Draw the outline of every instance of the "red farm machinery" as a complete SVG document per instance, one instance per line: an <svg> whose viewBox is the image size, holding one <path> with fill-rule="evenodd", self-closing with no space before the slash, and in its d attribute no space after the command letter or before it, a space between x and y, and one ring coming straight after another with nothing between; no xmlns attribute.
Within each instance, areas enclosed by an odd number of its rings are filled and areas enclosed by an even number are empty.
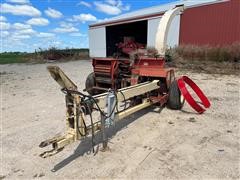
<svg viewBox="0 0 240 180"><path fill-rule="evenodd" d="M158 105L162 107L166 105L172 109L181 109L184 103L183 94L187 101L189 101L189 97L184 85L179 90L179 83L175 78L174 69L165 66L166 39L170 24L174 16L182 12L185 7L181 6L167 11L163 16L159 24L159 30L157 34L155 49L147 49L144 44L136 43L132 37L125 37L123 42L116 44L118 50L113 57L103 58L92 58L93 72L88 75L86 82L85 90L88 94L80 92L77 87L65 74L58 66L49 66L48 69L51 75L57 83L61 86L61 91L65 93L66 104L67 124L67 130L64 135L54 137L40 143L40 147L52 145L53 149L45 152L40 155L43 157L48 157L60 151L67 145L74 141L83 139L88 136L92 136L92 143L94 148L94 137L97 132L101 132L102 135L103 149L107 149L107 129L118 121L140 110L153 105ZM100 120L96 120L93 115L94 112L100 112ZM207 103L205 107L209 107L211 103ZM202 92L200 99L205 97Z"/></svg>
<svg viewBox="0 0 240 180"><path fill-rule="evenodd" d="M160 103L162 105L166 104L168 100L169 107L175 109L181 109L183 103L180 99L180 91L171 90L171 96L169 93L170 87L176 89L177 89L177 85L175 80L174 69L165 67L165 58L157 55L156 50L152 49L145 49L144 45L139 44L134 42L133 38L126 37L123 43L118 44L118 52L117 57L103 58L93 58L92 63L94 72L90 74L87 78L86 83L86 90L90 95L94 95L106 92L110 89L116 90L146 82L150 82L154 80L158 80L159 85L161 88L153 92L144 95L150 97L151 101ZM136 97L132 98L132 104L141 103L141 99L143 99L144 94L140 97Z"/></svg>

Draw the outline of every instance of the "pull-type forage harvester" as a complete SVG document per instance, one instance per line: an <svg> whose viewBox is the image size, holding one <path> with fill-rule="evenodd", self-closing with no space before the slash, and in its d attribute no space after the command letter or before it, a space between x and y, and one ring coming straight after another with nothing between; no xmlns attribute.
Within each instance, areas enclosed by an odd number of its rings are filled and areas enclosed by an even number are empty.
<svg viewBox="0 0 240 180"><path fill-rule="evenodd" d="M77 140L80 140L88 136L93 136L97 131L101 131L103 145L103 149L107 149L107 142L108 138L105 130L116 122L140 110L155 104L161 106L167 105L170 109L181 109L184 103L184 98L196 110L201 113L205 110L194 101L186 89L184 82L188 83L192 87L199 96L206 108L210 106L210 103L198 87L189 79L185 77L175 80L174 69L165 67L165 56L167 36L172 19L184 10L184 6L179 6L167 11L163 16L159 24L159 29L156 38L155 47L157 51L144 49L144 45L137 43L132 39L128 37L124 37L124 42L117 45L120 52L113 58L93 58L93 66L94 72L87 77L85 90L90 94L88 95L80 92L77 87L65 74L58 66L49 66L48 70L55 81L61 86L61 90L65 93L66 103L66 119L67 129L64 135L51 138L40 143L40 148L52 145L53 149L45 152L39 156L47 157L55 154L63 149L67 145ZM100 111L100 120L94 120L93 112Z"/></svg>

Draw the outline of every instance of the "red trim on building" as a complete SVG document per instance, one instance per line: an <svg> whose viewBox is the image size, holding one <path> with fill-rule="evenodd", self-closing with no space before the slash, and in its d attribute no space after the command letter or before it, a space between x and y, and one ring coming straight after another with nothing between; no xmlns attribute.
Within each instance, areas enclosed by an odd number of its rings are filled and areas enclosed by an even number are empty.
<svg viewBox="0 0 240 180"><path fill-rule="evenodd" d="M208 45L222 45L231 44L235 42L240 42L240 0L233 0L226 2L217 4L213 4L194 8L186 9L181 17L180 28L180 44Z"/></svg>

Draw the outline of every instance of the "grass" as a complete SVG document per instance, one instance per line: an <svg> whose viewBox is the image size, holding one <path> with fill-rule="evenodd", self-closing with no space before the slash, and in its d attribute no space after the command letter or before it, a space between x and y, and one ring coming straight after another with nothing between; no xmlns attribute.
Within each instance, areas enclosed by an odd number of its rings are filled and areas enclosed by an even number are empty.
<svg viewBox="0 0 240 180"><path fill-rule="evenodd" d="M0 64L6 64L19 63L23 63L27 62L26 56L25 54L11 53L1 53L0 56Z"/></svg>
<svg viewBox="0 0 240 180"><path fill-rule="evenodd" d="M89 50L87 49L68 49L70 48L63 49L59 49L52 47L50 48L45 50L41 49L40 48L33 53L12 52L8 52L0 53L0 64L4 64L23 63L44 63L50 61L48 60L57 61L67 61L72 60L89 59Z"/></svg>

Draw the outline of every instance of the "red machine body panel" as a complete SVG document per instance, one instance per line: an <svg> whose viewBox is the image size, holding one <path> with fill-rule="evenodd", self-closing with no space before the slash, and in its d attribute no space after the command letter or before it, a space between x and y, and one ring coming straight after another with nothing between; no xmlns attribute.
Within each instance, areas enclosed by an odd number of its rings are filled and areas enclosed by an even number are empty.
<svg viewBox="0 0 240 180"><path fill-rule="evenodd" d="M114 87L115 83L115 79L114 77L117 72L116 69L117 71L118 66L117 59L111 58L93 58L92 63L96 79L96 84L98 87L100 83L109 84L112 86L110 87Z"/></svg>
<svg viewBox="0 0 240 180"><path fill-rule="evenodd" d="M132 73L133 74L141 76L156 77L166 77L168 72L171 69L165 68L164 69L165 61L163 58L149 58L141 57L137 60L135 60L135 62L133 66Z"/></svg>

